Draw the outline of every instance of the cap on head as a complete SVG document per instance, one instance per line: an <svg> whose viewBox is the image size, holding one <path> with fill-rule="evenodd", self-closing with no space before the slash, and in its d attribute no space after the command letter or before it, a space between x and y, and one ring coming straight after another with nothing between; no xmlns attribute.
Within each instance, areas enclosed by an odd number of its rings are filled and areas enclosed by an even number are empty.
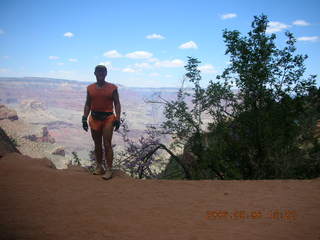
<svg viewBox="0 0 320 240"><path fill-rule="evenodd" d="M106 66L102 65L97 65L95 68L95 72L98 71L106 71L107 73L107 69Z"/></svg>

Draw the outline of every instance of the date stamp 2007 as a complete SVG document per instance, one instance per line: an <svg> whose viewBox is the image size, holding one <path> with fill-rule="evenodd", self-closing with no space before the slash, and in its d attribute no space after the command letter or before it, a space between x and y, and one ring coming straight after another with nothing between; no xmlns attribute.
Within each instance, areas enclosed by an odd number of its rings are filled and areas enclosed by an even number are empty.
<svg viewBox="0 0 320 240"><path fill-rule="evenodd" d="M207 211L206 214L205 219L210 220L218 220L229 219L234 220L255 219L263 219L280 220L289 221L296 220L297 216L296 211L292 210L285 209L283 210L276 209L272 210L255 210L251 211L245 210L236 210L232 211L220 210Z"/></svg>

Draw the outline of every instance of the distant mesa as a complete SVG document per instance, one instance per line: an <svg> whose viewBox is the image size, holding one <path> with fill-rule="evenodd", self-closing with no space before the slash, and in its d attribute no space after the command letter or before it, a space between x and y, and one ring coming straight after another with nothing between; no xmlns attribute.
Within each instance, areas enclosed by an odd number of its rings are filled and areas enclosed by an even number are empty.
<svg viewBox="0 0 320 240"><path fill-rule="evenodd" d="M6 106L1 104L0 107L0 120L8 119L12 121L18 120L19 119L16 111L12 109L7 108Z"/></svg>
<svg viewBox="0 0 320 240"><path fill-rule="evenodd" d="M61 148L58 148L51 153L54 155L56 155L65 156L65 152L64 148L60 147Z"/></svg>
<svg viewBox="0 0 320 240"><path fill-rule="evenodd" d="M44 142L55 143L55 139L49 134L47 127L43 127L42 129L43 131L42 142Z"/></svg>
<svg viewBox="0 0 320 240"><path fill-rule="evenodd" d="M37 135L31 134L33 135L28 135L24 136L24 138L34 142L42 142L53 143L51 144L55 143L55 139L50 135L48 130L47 127L43 127L42 130L42 136L40 137L35 136Z"/></svg>
<svg viewBox="0 0 320 240"><path fill-rule="evenodd" d="M30 100L25 100L21 102L21 105L22 111L26 111L35 110L35 111L42 110L46 110L46 109L45 105L41 102L36 100L32 100L28 99Z"/></svg>

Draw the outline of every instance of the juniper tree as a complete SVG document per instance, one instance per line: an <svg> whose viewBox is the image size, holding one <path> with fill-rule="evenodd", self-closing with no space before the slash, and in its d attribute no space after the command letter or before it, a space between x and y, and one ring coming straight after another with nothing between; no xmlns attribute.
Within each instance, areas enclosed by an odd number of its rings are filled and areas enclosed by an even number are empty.
<svg viewBox="0 0 320 240"><path fill-rule="evenodd" d="M213 167L218 168L230 178L243 178L247 179L303 177L297 169L302 167L306 170L307 166L316 168L309 177L319 176L319 158L310 157L307 150L302 147L306 139L314 144L314 148L318 144L313 135L313 131L304 131L307 129L311 130L315 127L316 121L319 117L319 108L317 111L312 105L319 100L319 93L312 101L308 95L316 90L315 82L316 76L312 75L308 77L304 77L306 55L295 54L296 49L295 44L296 40L291 32L286 32L286 45L282 50L276 47L276 34L267 34L268 20L266 15L255 16L251 26L251 30L247 36L242 36L239 31L223 30L223 37L226 44L226 52L230 57L230 64L218 78L218 82L211 81L206 92L207 106L213 120L210 126L211 140L210 150L207 154L207 168ZM237 91L230 91L234 86Z"/></svg>

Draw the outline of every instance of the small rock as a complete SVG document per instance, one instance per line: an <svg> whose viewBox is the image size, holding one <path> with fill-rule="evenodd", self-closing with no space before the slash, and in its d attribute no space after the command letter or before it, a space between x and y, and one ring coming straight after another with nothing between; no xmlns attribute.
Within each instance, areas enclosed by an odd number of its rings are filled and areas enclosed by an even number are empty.
<svg viewBox="0 0 320 240"><path fill-rule="evenodd" d="M35 142L39 139L38 138L37 136L33 134L34 135L27 135L22 138L24 138L29 140Z"/></svg>
<svg viewBox="0 0 320 240"><path fill-rule="evenodd" d="M57 148L56 150L51 153L54 155L66 156L65 155L65 150L62 148Z"/></svg>

